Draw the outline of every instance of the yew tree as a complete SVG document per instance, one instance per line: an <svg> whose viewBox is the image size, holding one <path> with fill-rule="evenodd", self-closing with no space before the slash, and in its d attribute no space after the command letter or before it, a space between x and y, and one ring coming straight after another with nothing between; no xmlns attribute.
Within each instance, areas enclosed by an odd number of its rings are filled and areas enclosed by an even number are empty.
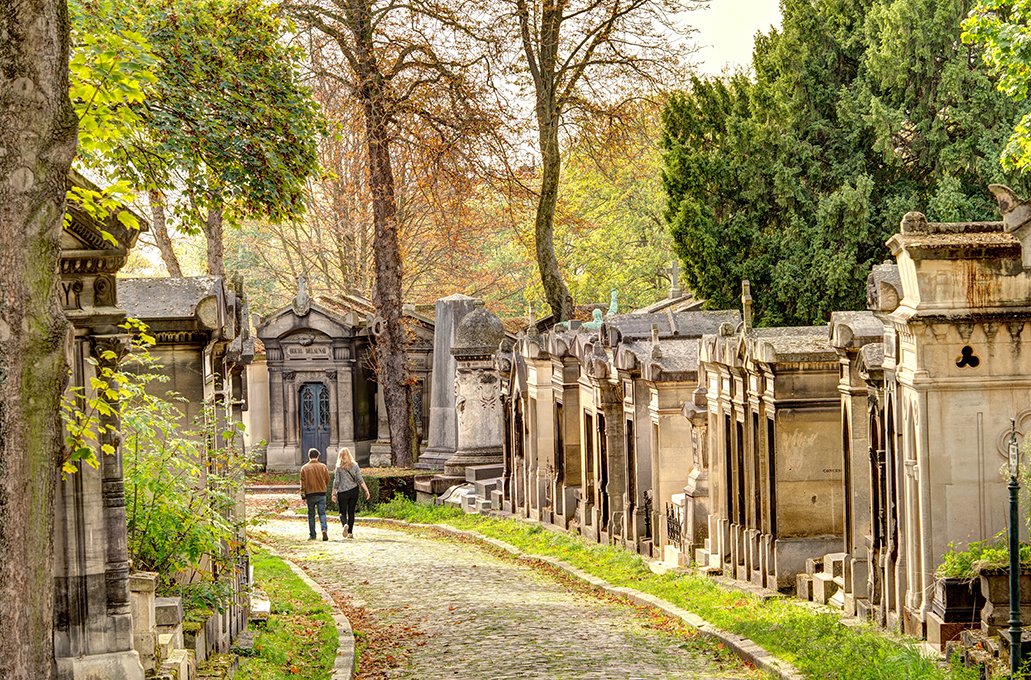
<svg viewBox="0 0 1031 680"><path fill-rule="evenodd" d="M1022 109L996 91L994 77L982 62L979 47L960 42L961 25L972 3L929 0L846 0L834 3L786 0L781 27L756 36L752 72L694 80L689 89L670 98L663 117L664 183L667 195L667 221L690 288L714 308L739 305L740 279L751 280L755 322L766 326L825 323L833 311L865 307L865 280L872 266L891 256L885 244L907 211L920 210L932 221L980 221L997 217L996 204L985 188L992 182L1022 187L1022 179L999 163L999 155Z"/></svg>
<svg viewBox="0 0 1031 680"><path fill-rule="evenodd" d="M35 680L53 677L53 502L62 441L59 401L68 376L64 350L67 326L58 298L60 239L65 203L67 177L76 146L76 120L69 96L69 20L64 0L27 0L5 3L0 13L0 64L4 68L0 86L0 220L4 241L0 251L0 598L5 610L0 622L0 667L5 678Z"/></svg>

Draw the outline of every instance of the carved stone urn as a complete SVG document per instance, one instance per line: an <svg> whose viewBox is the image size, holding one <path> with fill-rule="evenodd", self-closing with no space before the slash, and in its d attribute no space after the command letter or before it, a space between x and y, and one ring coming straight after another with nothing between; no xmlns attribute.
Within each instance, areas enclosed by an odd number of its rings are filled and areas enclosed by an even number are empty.
<svg viewBox="0 0 1031 680"><path fill-rule="evenodd" d="M456 362L455 396L458 431L458 447L456 453L445 463L445 474L465 477L465 467L480 465L502 464L504 427L500 376L495 365L494 356L505 337L504 327L497 316L483 309L480 302L475 310L466 315L458 326L455 343L450 351Z"/></svg>

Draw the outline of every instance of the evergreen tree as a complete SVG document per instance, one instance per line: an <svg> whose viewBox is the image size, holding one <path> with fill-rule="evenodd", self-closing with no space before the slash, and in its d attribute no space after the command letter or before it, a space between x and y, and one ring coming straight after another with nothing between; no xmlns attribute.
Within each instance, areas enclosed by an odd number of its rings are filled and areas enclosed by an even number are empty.
<svg viewBox="0 0 1031 680"><path fill-rule="evenodd" d="M666 219L692 289L713 307L738 306L739 279L751 279L757 322L766 325L824 323L834 310L863 308L866 276L873 265L890 255L884 245L906 211L921 210L932 220L951 221L997 219L986 185L992 182L1020 183L1017 177L1005 175L998 155L1021 111L997 92L974 47L960 43L960 26L970 4L948 0L784 0L782 29L756 35L752 74L693 81L690 91L670 97L664 116Z"/></svg>

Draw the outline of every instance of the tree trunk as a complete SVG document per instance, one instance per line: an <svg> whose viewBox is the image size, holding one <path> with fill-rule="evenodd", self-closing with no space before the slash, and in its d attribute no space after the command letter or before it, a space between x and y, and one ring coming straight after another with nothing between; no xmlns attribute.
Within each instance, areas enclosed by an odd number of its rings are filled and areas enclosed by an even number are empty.
<svg viewBox="0 0 1031 680"><path fill-rule="evenodd" d="M418 452L413 430L412 391L406 356L407 335L403 320L402 299L402 265L399 241L394 179L390 154L387 104L380 69L375 57L371 16L366 3L362 3L364 10L352 14L352 31L356 44L360 71L358 94L364 108L369 169L369 184L373 207L373 245L375 278L373 288L373 300L381 324L376 343L380 373L379 378L384 397L391 440L391 455L393 464L398 467L411 467Z"/></svg>
<svg viewBox="0 0 1031 680"><path fill-rule="evenodd" d="M538 265L546 298L557 322L571 319L574 315L573 300L563 279L554 249L554 218L557 201L561 167L558 136L558 115L538 111L538 119L543 170L538 208L535 219L535 240Z"/></svg>
<svg viewBox="0 0 1031 680"><path fill-rule="evenodd" d="M0 621L0 667L5 679L44 679L53 677L54 562L53 557L54 492L63 432L58 407L68 375L64 353L67 327L58 296L60 244L68 172L76 144L76 118L68 97L69 21L64 0L25 0L4 3L0 15L0 62L5 66L0 88L0 218L4 239L0 252L0 601L5 609Z"/></svg>
<svg viewBox="0 0 1031 680"><path fill-rule="evenodd" d="M207 274L225 278L223 232L223 214L221 201L216 201L208 210L207 217L202 226L206 238L207 264Z"/></svg>
<svg viewBox="0 0 1031 680"><path fill-rule="evenodd" d="M380 384L383 390L391 441L391 455L393 464L398 467L411 467L416 453L413 449L414 436L410 426L412 419L412 388L408 371L406 351L407 340L402 311L402 273L393 179L386 125L381 107L374 101L365 103L369 158L369 180L373 203L374 240L373 244L375 274L373 301L382 324L376 343L380 370Z"/></svg>
<svg viewBox="0 0 1031 680"><path fill-rule="evenodd" d="M151 231L170 277L182 278L181 268L167 231L163 199L160 192L152 189L148 193L152 216Z"/></svg>

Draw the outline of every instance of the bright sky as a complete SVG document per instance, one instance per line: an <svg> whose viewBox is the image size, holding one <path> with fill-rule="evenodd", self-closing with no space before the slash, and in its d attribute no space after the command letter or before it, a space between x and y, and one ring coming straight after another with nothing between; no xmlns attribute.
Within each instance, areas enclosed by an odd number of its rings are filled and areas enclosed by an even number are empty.
<svg viewBox="0 0 1031 680"><path fill-rule="evenodd" d="M695 57L702 73L714 75L721 73L727 64L745 66L750 63L754 36L757 31L768 31L771 25L779 27L781 18L778 0L710 0L708 9L700 9L689 12L686 21L699 31L693 36L701 48Z"/></svg>

